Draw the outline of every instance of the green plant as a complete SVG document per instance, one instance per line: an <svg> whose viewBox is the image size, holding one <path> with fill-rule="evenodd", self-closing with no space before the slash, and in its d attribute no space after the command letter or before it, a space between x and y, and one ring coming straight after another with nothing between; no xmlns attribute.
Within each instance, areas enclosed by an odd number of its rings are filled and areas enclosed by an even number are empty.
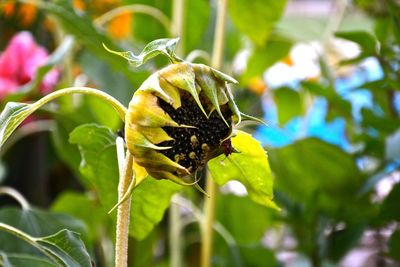
<svg viewBox="0 0 400 267"><path fill-rule="evenodd" d="M198 183L197 173L207 161L222 154L230 164L221 163L222 157L216 158L210 168L216 181L223 184L232 179L237 179L247 186L251 198L265 206L276 207L272 200L272 183L266 155L259 143L240 131L233 131L232 126L238 124L244 119L255 119L240 112L226 83L237 81L222 73L204 65L185 63L174 55L174 51L177 41L172 39L159 39L146 46L140 55L136 56L129 52L118 53L138 67L152 57L160 53L169 57L174 64L150 76L135 93L128 110L110 95L94 89L82 87L73 87L59 90L31 104L9 102L0 116L1 144L3 144L24 119L48 102L59 97L77 93L96 96L112 106L117 112L120 118L126 123L125 134L128 150L125 155L123 144L117 141L119 176L120 177L118 210L116 241L116 266L127 266L128 233L130 216L134 221L139 219L134 207L132 216L130 210L131 195L139 184L152 179L147 173L158 179L168 179L180 184L187 184L183 178L195 175L194 185ZM77 127L70 135L70 142L79 145L84 162L92 168L92 173L97 173L100 167L97 162L91 163L90 157L100 155L90 150L103 151L102 143L92 142L107 136L109 142L113 143L112 132L106 128L93 125ZM74 248L74 240L66 235L65 239L72 244L64 248L49 239L49 244L56 247L65 256L73 259L82 257L75 253L67 252ZM33 238L10 226L4 225L3 229L41 249L36 243L40 240ZM204 252L203 266L209 266L210 258L212 231L208 230L203 235L208 252ZM160 186L160 190L165 192L166 205L172 193L178 190L178 186ZM208 210L206 225L208 229L213 229L213 210ZM72 263L60 256L57 260L51 256L50 259L64 266L72 266ZM189 146L201 148L202 154L197 155L194 151L184 155ZM155 204L140 203L140 196L135 195L137 206L141 209ZM144 238L150 232L144 228L138 230L137 237ZM210 130L219 132L221 127L227 129L222 131L222 135L209 138ZM140 185L143 200L152 195ZM183 149L178 158L167 151L179 151ZM223 28L217 32L217 39L222 40ZM109 200L99 192L100 199L105 199L103 204L109 204ZM78 266L86 266L90 264L86 257L85 263L74 263ZM188 141L182 134L193 131ZM180 107L188 110L178 116ZM174 143L165 147L161 143L170 141ZM49 248L49 256L55 253L54 248ZM214 199L215 189L209 193ZM220 44L216 44L216 49L222 49ZM214 56L221 57L221 51ZM194 112L193 116L189 116L189 112ZM96 188L98 182L93 180ZM223 4L220 9L226 10ZM156 207L161 210L167 207ZM224 24L223 19L218 24Z"/></svg>

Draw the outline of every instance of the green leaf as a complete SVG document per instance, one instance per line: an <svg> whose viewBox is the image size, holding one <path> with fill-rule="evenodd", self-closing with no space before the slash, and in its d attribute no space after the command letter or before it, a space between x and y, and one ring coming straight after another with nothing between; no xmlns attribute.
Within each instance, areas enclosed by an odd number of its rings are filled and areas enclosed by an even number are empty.
<svg viewBox="0 0 400 267"><path fill-rule="evenodd" d="M168 180L157 180L149 176L134 190L132 197L131 220L129 232L132 236L139 240L144 239L162 219L166 209L169 207L172 195L179 191L183 187Z"/></svg>
<svg viewBox="0 0 400 267"><path fill-rule="evenodd" d="M237 131L237 135L231 139L234 148L240 152L238 153L234 153L228 156L222 155L210 161L209 162L209 169L213 178L218 184L222 185L231 180L236 180L242 183L246 188L251 199L258 203L269 207L278 208L272 200L273 196L273 180L266 153L259 142L250 135L241 131Z"/></svg>
<svg viewBox="0 0 400 267"><path fill-rule="evenodd" d="M80 239L78 234L65 229L53 235L45 237L34 237L14 227L0 222L0 231L4 231L24 241L37 249L43 253L57 265L55 266L70 267L90 267L92 266L90 257L83 243Z"/></svg>
<svg viewBox="0 0 400 267"><path fill-rule="evenodd" d="M34 209L22 210L15 208L4 208L0 210L0 222L2 222L12 226L32 236L45 236L50 235L63 229L70 229L76 232L82 233L85 240L87 236L87 228L81 221L67 215L58 213L43 211L44 210ZM0 231L0 249L6 252L34 254L38 252L23 242L10 236L9 234Z"/></svg>
<svg viewBox="0 0 400 267"><path fill-rule="evenodd" d="M248 197L240 197L232 194L218 196L217 210L216 215L218 220L234 238L238 245L243 245L256 243L260 241L264 235L267 228L273 226L273 216L277 211L268 208L253 201ZM243 225L243 218L246 218L246 226Z"/></svg>
<svg viewBox="0 0 400 267"><path fill-rule="evenodd" d="M83 46L88 49L100 59L106 62L112 66L115 71L122 72L134 85L135 79L126 63L115 57L110 56L108 52L104 50L101 44L103 43L112 49L118 49L118 47L103 33L94 27L91 18L84 14L83 13L77 14L72 7L70 1L66 0L57 0L59 1L45 2L41 2L37 5L45 11L51 14L55 15L56 19L60 22L60 26L67 32L75 36Z"/></svg>
<svg viewBox="0 0 400 267"><path fill-rule="evenodd" d="M329 259L331 259L335 262L339 261L342 257L346 255L351 248L358 244L359 240L363 234L366 227L364 224L358 225L346 225L346 229L337 230L333 231L328 237L328 243L327 252Z"/></svg>
<svg viewBox="0 0 400 267"><path fill-rule="evenodd" d="M77 127L70 135L70 142L78 145L82 158L80 169L82 173L94 187L101 202L108 210L114 206L117 202L117 190L119 171L118 173L117 158L115 144L116 135L111 132L111 130L106 127L93 124L87 124ZM132 197L130 232L131 235L140 240L144 239L161 220L165 211L169 205L171 196L182 187L167 180L156 180L149 176L134 189Z"/></svg>
<svg viewBox="0 0 400 267"><path fill-rule="evenodd" d="M134 88L140 87L142 81L144 81L151 73L147 71L143 70L135 69L131 72L130 77L134 76L136 81L134 83L131 81L122 73L113 71L111 65L99 59L95 54L87 52L82 52L79 58L79 64L84 72L97 88L113 96L126 106L128 105L131 98L134 92ZM128 65L124 60L120 60L125 64ZM111 58L115 56L111 55L107 52ZM107 116L102 116L105 118Z"/></svg>
<svg viewBox="0 0 400 267"><path fill-rule="evenodd" d="M89 185L95 189L101 202L107 209L111 209L117 201L118 173L118 169L115 142L116 136L109 128L93 124L84 124L74 129L70 134L69 143L78 145L78 147L82 157L79 169Z"/></svg>
<svg viewBox="0 0 400 267"><path fill-rule="evenodd" d="M114 107L114 108L119 114L120 118L125 119L126 108L119 102L115 99L109 95L99 90L94 89L85 87L71 87L55 91L47 95L35 102L31 104L20 103L12 102L8 102L5 108L0 115L0 147L1 147L14 130L31 114L42 106L55 99L61 96L70 95L76 93L91 95L93 95L100 98Z"/></svg>
<svg viewBox="0 0 400 267"><path fill-rule="evenodd" d="M136 12L134 14L132 26L133 37L136 43L148 43L158 37L163 36L169 36L171 29L165 26L163 26L161 22L153 17L140 13ZM130 0L126 1L122 1L126 4L131 4L133 3L138 4L142 4L154 7L165 14L170 14L172 9L172 1L168 1L148 0L137 0L133 1Z"/></svg>
<svg viewBox="0 0 400 267"><path fill-rule="evenodd" d="M24 267L28 266L41 267L55 267L57 266L53 263L52 263L47 259L43 257L39 257L32 255L26 254L12 253L8 254L4 253L0 253L0 266L9 267Z"/></svg>
<svg viewBox="0 0 400 267"><path fill-rule="evenodd" d="M78 234L64 229L68 228L81 233L86 233L86 228L81 222L67 215L43 211L36 209L29 209L21 210L14 208L4 208L0 210L0 249L6 252L15 253L27 253L31 255L43 255L38 252L43 252L52 261L58 263L58 266L91 266L90 259L85 247ZM47 236L55 232L59 233L55 235ZM42 238L36 236L46 236Z"/></svg>
<svg viewBox="0 0 400 267"><path fill-rule="evenodd" d="M238 30L247 35L256 45L261 46L264 44L271 32L275 24L280 18L284 10L286 4L286 0L255 0L251 1L243 0L233 0L229 2L229 14Z"/></svg>
<svg viewBox="0 0 400 267"><path fill-rule="evenodd" d="M91 241L95 241L98 237L102 235L104 230L104 226L109 225L111 229L111 222L110 218L107 213L108 211L98 203L95 198L91 198L87 195L80 193L66 191L61 194L53 203L51 209L52 211L61 213L68 214L82 221L87 225L89 238Z"/></svg>
<svg viewBox="0 0 400 267"><path fill-rule="evenodd" d="M361 110L362 118L362 126L368 129L369 128L374 128L380 132L380 133L391 134L399 128L400 128L400 122L398 119L390 117L391 116L382 116L380 113L379 115L375 112L371 110L366 108L362 108Z"/></svg>
<svg viewBox="0 0 400 267"><path fill-rule="evenodd" d="M365 31L351 31L347 32L339 32L335 33L335 36L339 38L345 39L356 43L360 46L364 53L368 54L369 55L373 55L377 53L377 48L378 43L375 37L369 33Z"/></svg>
<svg viewBox="0 0 400 267"><path fill-rule="evenodd" d="M287 56L292 46L292 42L290 40L277 36L270 39L265 45L255 48L250 57L247 63L247 67L241 78L242 82L246 83L252 78L256 77L261 76L264 71L268 68L281 59Z"/></svg>
<svg viewBox="0 0 400 267"><path fill-rule="evenodd" d="M54 256L54 258L58 259L58 263L62 266L69 267L86 267L84 266L90 267L92 266L89 254L86 250L84 245L77 233L67 230L63 230L53 235L36 239L36 241L41 247L45 251Z"/></svg>
<svg viewBox="0 0 400 267"><path fill-rule="evenodd" d="M261 244L252 244L254 245L241 246L240 249L241 254L245 263L245 266L259 267L272 266L279 266L275 257L276 257L274 253L274 252L269 249L268 249Z"/></svg>
<svg viewBox="0 0 400 267"><path fill-rule="evenodd" d="M12 102L8 102L4 109L0 115L0 147L2 146L11 134L18 126L25 119L39 107L36 108L29 104Z"/></svg>
<svg viewBox="0 0 400 267"><path fill-rule="evenodd" d="M173 62L182 61L178 59L174 52L177 44L180 38L169 39L171 38L165 38L163 39L158 39L153 41L146 45L140 54L136 56L132 51L121 52L113 51L103 44L104 48L109 52L120 56L127 60L134 67L138 67L145 63L148 60L158 55L162 54L166 56Z"/></svg>
<svg viewBox="0 0 400 267"><path fill-rule="evenodd" d="M106 126L114 130L118 130L121 126L121 121L119 117L115 112L113 108L103 101L99 99L90 97L86 98L87 107L88 107L98 123L102 125Z"/></svg>
<svg viewBox="0 0 400 267"><path fill-rule="evenodd" d="M188 53L193 50L198 49L200 45L199 43L204 39L204 36L209 24L210 10L210 6L208 1L202 0L188 0L185 4L185 33L183 36L182 44L183 44L185 52ZM195 10L197 12L192 12Z"/></svg>
<svg viewBox="0 0 400 267"><path fill-rule="evenodd" d="M398 204L400 201L400 184L396 184L390 192L388 196L387 196L382 204L379 216L378 217L380 221L384 224L386 222L395 221L399 221L400 219L400 212L398 208Z"/></svg>
<svg viewBox="0 0 400 267"><path fill-rule="evenodd" d="M1 185L5 177L6 173L6 168L3 162L3 161L0 160L0 183Z"/></svg>
<svg viewBox="0 0 400 267"><path fill-rule="evenodd" d="M55 119L54 130L50 134L51 140L56 152L58 156L63 162L67 164L69 168L77 173L77 176L79 176L78 168L80 160L80 154L78 148L68 142L69 133L78 125L76 121L74 121L74 116L68 116L71 114L65 112L58 114L53 114L53 118ZM83 117L81 112L74 115L77 115Z"/></svg>
<svg viewBox="0 0 400 267"><path fill-rule="evenodd" d="M344 215L344 209L355 207L359 202L366 201L359 198L355 198L355 194L359 189L364 181L364 177L359 170L352 155L346 153L336 146L315 138L307 138L281 148L274 148L269 151L269 158L271 166L276 178L276 188L285 193L293 199L300 203L309 202L317 209L335 212L340 207L344 208L339 215ZM352 215L366 211L354 209Z"/></svg>
<svg viewBox="0 0 400 267"><path fill-rule="evenodd" d="M275 103L277 104L278 118L279 123L283 125L296 116L300 116L302 112L302 104L300 94L296 91L287 87L283 87L273 91Z"/></svg>
<svg viewBox="0 0 400 267"><path fill-rule="evenodd" d="M400 249L400 230L396 230L391 236L388 244L389 250L388 255L394 259L400 261L400 257L399 253Z"/></svg>

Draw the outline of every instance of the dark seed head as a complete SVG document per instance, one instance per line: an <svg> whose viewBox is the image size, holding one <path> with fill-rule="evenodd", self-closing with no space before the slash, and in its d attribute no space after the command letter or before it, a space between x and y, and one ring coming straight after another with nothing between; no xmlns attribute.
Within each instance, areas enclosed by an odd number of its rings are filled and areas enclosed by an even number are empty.
<svg viewBox="0 0 400 267"><path fill-rule="evenodd" d="M193 126L195 128L181 127L161 127L174 140L162 142L156 145L161 147L171 146L171 149L158 151L174 161L176 161L182 166L186 168L192 173L202 168L209 159L210 155L216 150L220 148L221 141L228 137L231 131L216 111L213 111L209 117L207 118L190 95L182 92L182 106L175 110L170 104L158 97L158 105L176 122L181 125ZM232 113L227 104L220 107L226 121L231 125L231 120ZM176 155L188 155L185 157L180 157ZM207 113L209 112L206 105L204 105Z"/></svg>

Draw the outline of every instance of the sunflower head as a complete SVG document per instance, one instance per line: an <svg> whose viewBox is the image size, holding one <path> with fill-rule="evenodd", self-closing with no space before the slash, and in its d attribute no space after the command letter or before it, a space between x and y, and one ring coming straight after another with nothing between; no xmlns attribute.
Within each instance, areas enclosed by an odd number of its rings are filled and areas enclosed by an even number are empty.
<svg viewBox="0 0 400 267"><path fill-rule="evenodd" d="M125 130L127 147L138 165L142 166L151 176L157 179L169 179L179 183L184 183L185 179L204 167L208 160L223 153L228 155L234 151L230 141L234 124L240 123L240 114L234 102L227 83L236 83L234 79L220 72L205 65L180 62L168 66L151 75L134 94L129 106L126 119Z"/></svg>

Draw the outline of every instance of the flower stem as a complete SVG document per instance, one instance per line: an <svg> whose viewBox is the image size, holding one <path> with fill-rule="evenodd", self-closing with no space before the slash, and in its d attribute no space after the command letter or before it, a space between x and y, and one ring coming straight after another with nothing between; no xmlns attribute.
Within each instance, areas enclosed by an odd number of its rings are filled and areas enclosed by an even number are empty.
<svg viewBox="0 0 400 267"><path fill-rule="evenodd" d="M175 0L173 1L172 12L172 17L171 32L174 37L180 37L180 43L176 51L178 55L183 56L184 48L184 37L183 39L184 31L184 21L185 11L184 13L185 5L185 0Z"/></svg>
<svg viewBox="0 0 400 267"><path fill-rule="evenodd" d="M129 12L135 14L140 13L148 15L159 21L162 26L169 32L171 23L168 17L160 10L156 8L149 5L137 4L133 4L131 5L122 6L111 10L94 20L94 23L98 26L104 26L108 22L116 17Z"/></svg>
<svg viewBox="0 0 400 267"><path fill-rule="evenodd" d="M127 200L118 206L117 220L116 235L115 258L115 267L126 267L128 260L128 249L129 227L130 217L131 195ZM122 173L120 176L118 191L118 198L120 201L125 194L133 178L133 157L131 153L127 151L124 165Z"/></svg>
<svg viewBox="0 0 400 267"><path fill-rule="evenodd" d="M213 247L213 227L215 219L215 215L216 203L218 191L218 187L212 179L209 173L207 173L207 178L206 191L210 197L205 199L204 210L205 208L205 218L202 223L202 238L201 261L201 267L210 267ZM217 18L215 30L212 60L211 58L212 67L218 69L221 67L223 58L224 38L226 12L227 0L219 0L217 9Z"/></svg>
<svg viewBox="0 0 400 267"><path fill-rule="evenodd" d="M58 90L52 93L45 96L33 104L35 106L38 108L43 105L61 96L74 94L77 93L96 96L97 97L112 105L113 107L118 113L122 121L125 121L126 108L117 100L110 95L100 90L87 87L70 87L64 89Z"/></svg>
<svg viewBox="0 0 400 267"><path fill-rule="evenodd" d="M223 58L224 40L225 25L226 13L227 0L219 0L218 2L218 6L216 26L214 36L213 52L212 57L211 63L212 67L218 69L221 67Z"/></svg>
<svg viewBox="0 0 400 267"><path fill-rule="evenodd" d="M204 210L205 215L202 222L202 237L201 260L201 267L211 267L211 261L213 246L213 240L214 234L213 229L215 218L216 203L218 191L218 187L215 183L211 178L210 174L208 172L207 177L206 186L206 190L210 197L205 199Z"/></svg>
<svg viewBox="0 0 400 267"><path fill-rule="evenodd" d="M20 193L16 190L10 187L4 186L2 187L0 187L0 195L4 195L2 194L8 195L13 198L20 204L22 209L25 211L30 209L30 205L29 204L22 194Z"/></svg>

